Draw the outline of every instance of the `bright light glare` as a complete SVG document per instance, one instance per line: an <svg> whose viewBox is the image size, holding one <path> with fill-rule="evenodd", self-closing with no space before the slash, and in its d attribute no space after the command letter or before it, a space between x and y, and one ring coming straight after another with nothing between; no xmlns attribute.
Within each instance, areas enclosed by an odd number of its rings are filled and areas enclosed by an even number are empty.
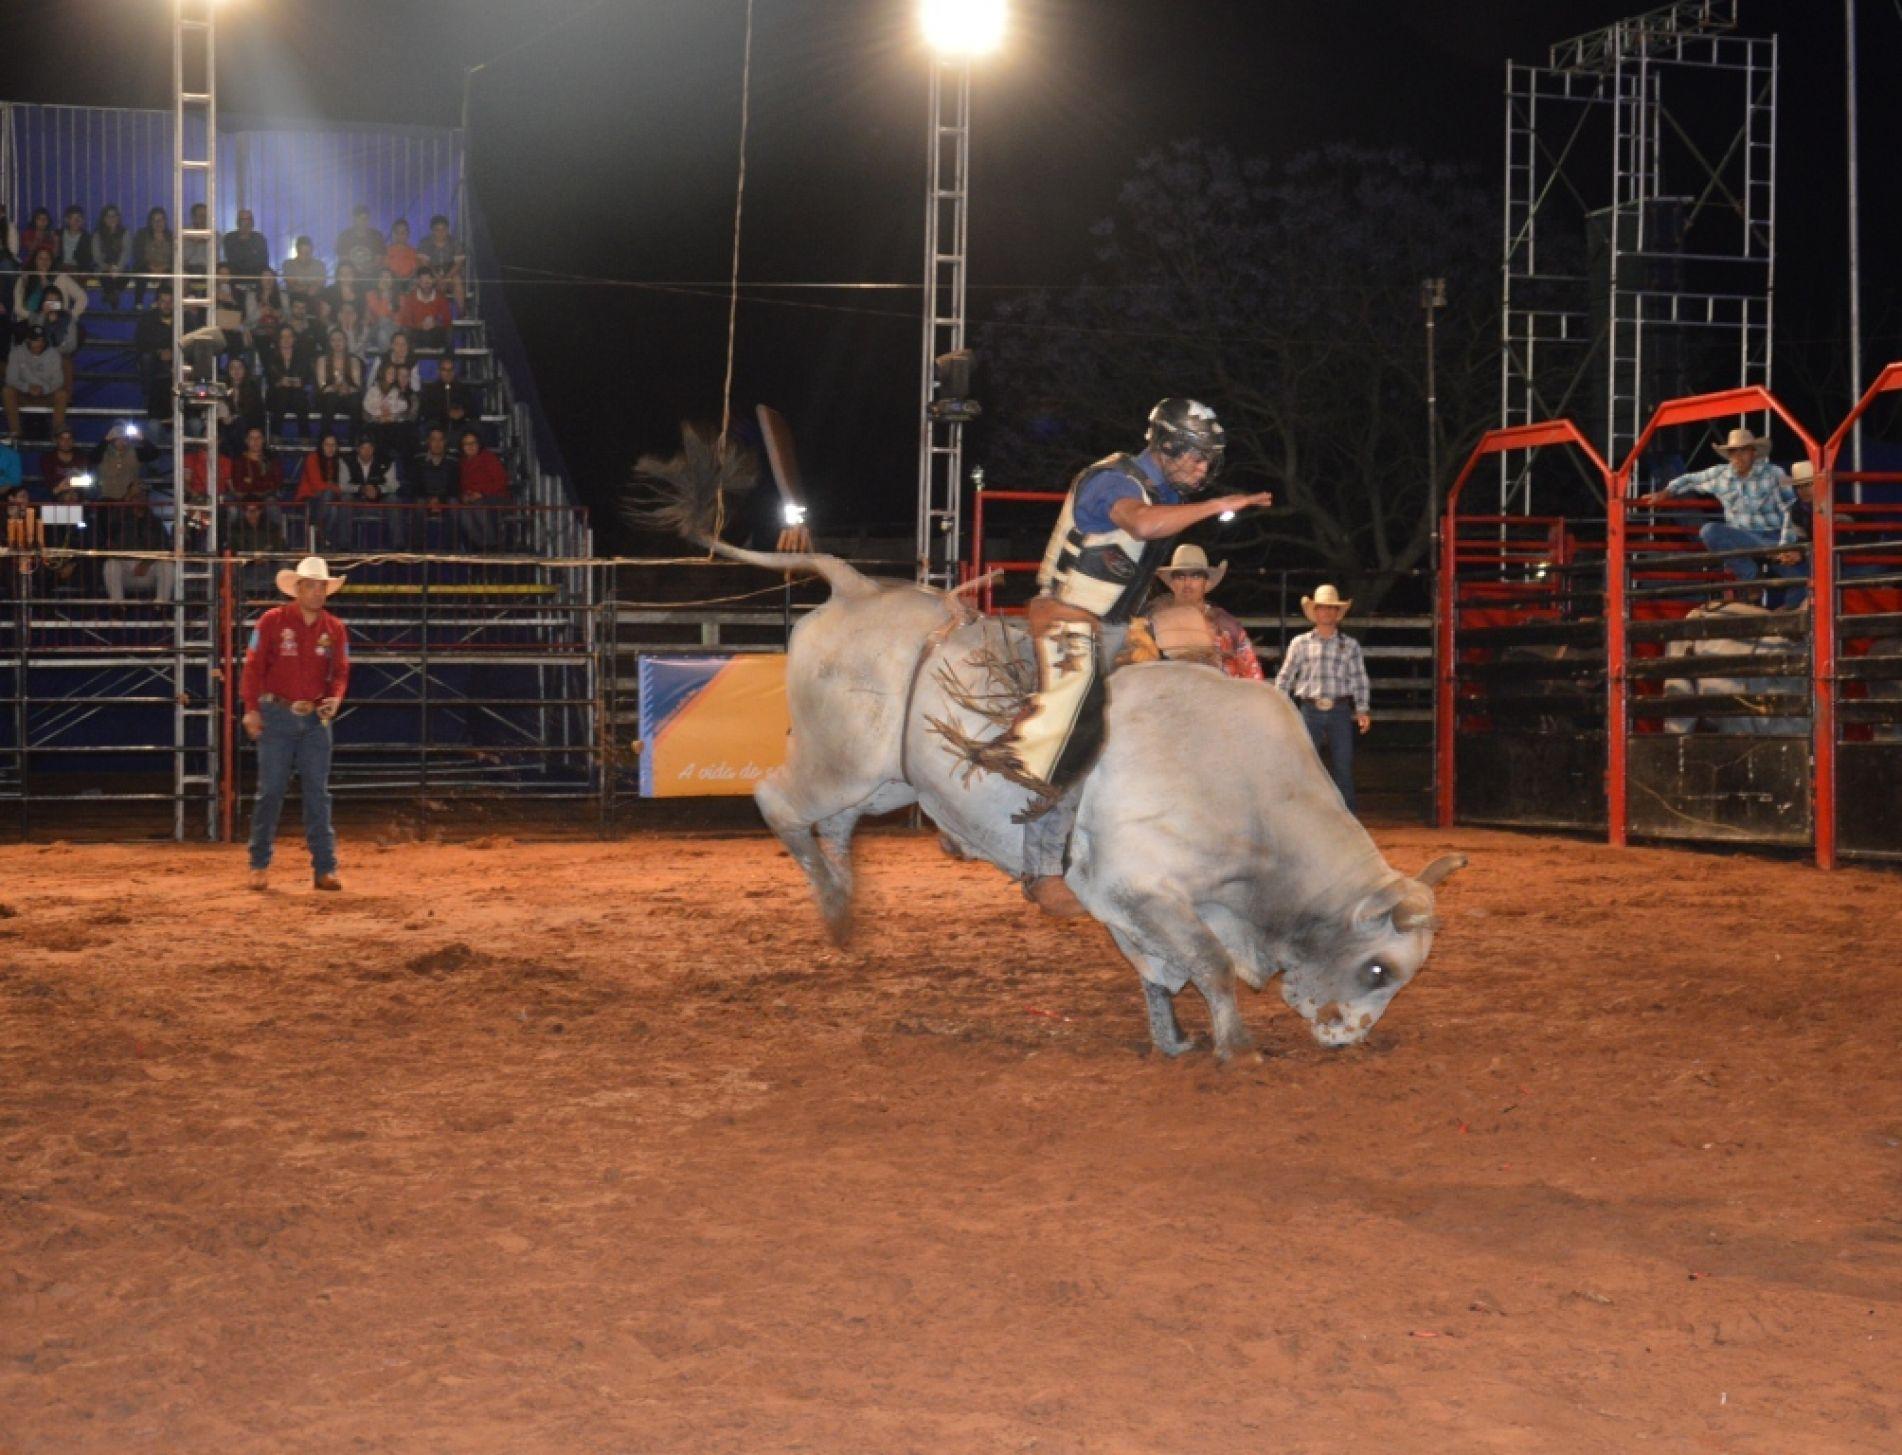
<svg viewBox="0 0 1902 1455"><path fill-rule="evenodd" d="M1217 519L1222 522L1229 522L1236 518L1236 512L1232 510L1228 510L1222 512Z"/></svg>
<svg viewBox="0 0 1902 1455"><path fill-rule="evenodd" d="M788 502L782 505L782 524L786 527L790 528L804 525L806 521L807 511L805 506Z"/></svg>
<svg viewBox="0 0 1902 1455"><path fill-rule="evenodd" d="M67 483L75 490L88 490L94 487L95 479L91 474L82 472L68 477Z"/></svg>
<svg viewBox="0 0 1902 1455"><path fill-rule="evenodd" d="M942 57L967 58L992 52L1001 44L1005 26L1005 0L922 0L921 16L927 41Z"/></svg>

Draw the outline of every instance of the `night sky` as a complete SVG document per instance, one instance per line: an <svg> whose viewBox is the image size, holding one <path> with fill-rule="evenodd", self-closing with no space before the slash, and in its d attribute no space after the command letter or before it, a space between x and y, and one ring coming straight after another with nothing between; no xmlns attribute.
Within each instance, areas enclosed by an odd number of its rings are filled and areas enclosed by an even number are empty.
<svg viewBox="0 0 1902 1455"><path fill-rule="evenodd" d="M545 3L230 0L221 11L221 107L238 112L453 126L465 67L504 53L474 84L474 174L555 430L584 489L618 483L636 453L670 447L679 419L719 417L741 77L744 0L555 0ZM1005 52L983 61L974 92L972 316L1012 288L1069 282L1089 260L1090 230L1143 150L1195 136L1250 154L1284 156L1333 141L1409 148L1429 159L1472 162L1496 182L1502 162L1502 62L1541 59L1548 44L1643 7L1592 0L1497 6L1465 0L1317 4L1310 0L1017 0ZM913 514L927 62L907 0L757 0L742 272L747 283L885 283L904 289L751 288L739 315L735 409L770 402L791 418L821 523L908 521ZM1831 0L1741 0L1744 30L1783 36L1778 342L1840 340L1846 322L1842 8ZM169 105L169 7L150 0L13 0L0 23L0 93L13 100L152 107ZM1902 351L1902 317L1892 262L1899 218L1889 149L1902 121L1902 3L1861 0L1866 373ZM1054 484L1013 480L1009 460L986 461L996 483ZM161 199L124 198L133 215Z"/></svg>

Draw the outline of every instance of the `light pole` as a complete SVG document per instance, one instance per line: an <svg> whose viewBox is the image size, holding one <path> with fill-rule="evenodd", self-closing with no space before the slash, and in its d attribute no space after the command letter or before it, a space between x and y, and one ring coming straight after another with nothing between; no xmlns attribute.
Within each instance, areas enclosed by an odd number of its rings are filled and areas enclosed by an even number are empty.
<svg viewBox="0 0 1902 1455"><path fill-rule="evenodd" d="M1430 278L1421 283L1420 300L1425 316L1426 342L1426 399L1428 423L1429 524L1435 562L1439 538L1439 503L1440 477L1438 455L1438 425L1436 363L1436 313L1446 306L1446 279Z"/></svg>
<svg viewBox="0 0 1902 1455"><path fill-rule="evenodd" d="M963 424L976 417L977 407L969 398L969 356L965 352L965 324L970 81L972 60L997 48L1004 30L1005 0L922 0L919 18L932 53L929 94L929 156L926 198L920 417L919 490L916 541L918 581L946 588L956 585L961 509Z"/></svg>

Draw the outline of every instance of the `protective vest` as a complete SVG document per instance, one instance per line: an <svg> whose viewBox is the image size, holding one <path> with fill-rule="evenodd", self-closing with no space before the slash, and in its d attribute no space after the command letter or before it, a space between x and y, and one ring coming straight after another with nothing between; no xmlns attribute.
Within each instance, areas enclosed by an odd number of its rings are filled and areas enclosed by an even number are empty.
<svg viewBox="0 0 1902 1455"><path fill-rule="evenodd" d="M1208 612L1204 607L1169 603L1157 607L1150 615L1150 629L1158 649L1165 659L1195 661L1220 665L1220 642Z"/></svg>
<svg viewBox="0 0 1902 1455"><path fill-rule="evenodd" d="M1075 522L1076 495L1083 481L1099 471L1112 471L1137 484L1144 504L1158 504L1155 486L1127 453L1118 453L1092 464L1073 478L1038 574L1039 592L1087 611L1109 624L1126 623L1143 600L1156 571L1167 558L1170 540L1143 542L1120 528L1094 534L1082 531Z"/></svg>

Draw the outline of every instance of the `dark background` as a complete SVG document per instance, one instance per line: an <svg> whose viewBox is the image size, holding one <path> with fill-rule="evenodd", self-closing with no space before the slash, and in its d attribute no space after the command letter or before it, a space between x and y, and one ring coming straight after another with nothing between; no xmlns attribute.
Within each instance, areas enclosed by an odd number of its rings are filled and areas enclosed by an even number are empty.
<svg viewBox="0 0 1902 1455"><path fill-rule="evenodd" d="M548 411L578 483L599 502L640 452L671 449L682 418L719 419L746 10L742 0L557 0L548 4L239 0L220 11L220 106L235 112L445 125L457 123L464 67L496 57L473 85L473 172ZM1541 59L1547 44L1644 8L1633 0L1500 5L1444 0L1316 5L1310 0L1016 0L1005 50L980 64L973 106L971 315L1024 287L1069 282L1090 259L1090 231L1144 150L1195 136L1248 155L1283 157L1333 141L1408 148L1430 160L1476 163L1497 183L1502 154L1502 62ZM735 413L769 402L790 416L822 529L909 523L914 507L927 60L909 0L757 0L736 371ZM1782 36L1777 378L1807 378L1825 431L1850 402L1847 376L1828 381L1829 360L1847 357L1842 8L1826 0L1741 0L1743 29ZM145 107L170 105L169 6L150 0L14 0L0 20L0 95L17 100ZM1861 0L1866 375L1902 350L1893 256L1899 215L1890 145L1902 120L1902 0ZM1018 483L1011 459L988 459L974 453L995 484ZM772 288L807 283L897 284L898 288ZM124 198L130 216L159 199Z"/></svg>

